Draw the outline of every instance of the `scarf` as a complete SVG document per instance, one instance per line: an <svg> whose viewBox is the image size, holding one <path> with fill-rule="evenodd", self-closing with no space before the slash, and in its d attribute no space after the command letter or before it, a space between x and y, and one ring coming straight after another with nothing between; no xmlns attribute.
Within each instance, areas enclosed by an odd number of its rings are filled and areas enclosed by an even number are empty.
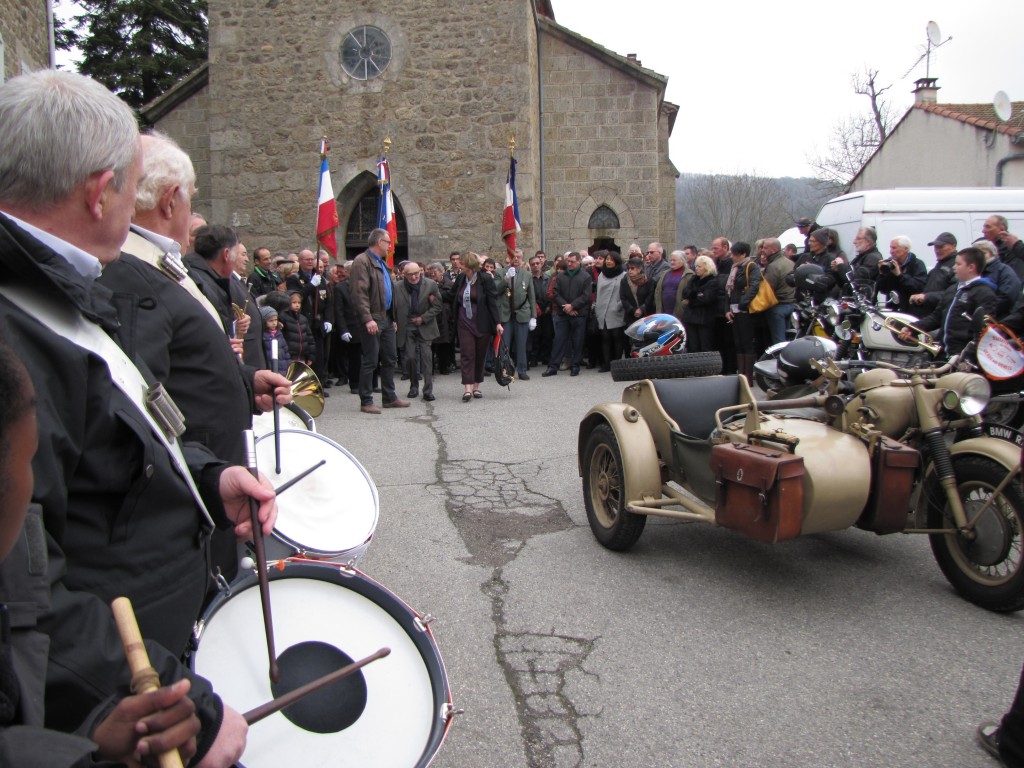
<svg viewBox="0 0 1024 768"><path fill-rule="evenodd" d="M623 272L623 269L621 265L608 268L610 267L601 267L601 273L607 278L615 278Z"/></svg>
<svg viewBox="0 0 1024 768"><path fill-rule="evenodd" d="M477 275L475 273L471 278L467 278L466 285L462 298L462 305L467 319L473 319L473 312L471 298L471 290L477 279Z"/></svg>
<svg viewBox="0 0 1024 768"><path fill-rule="evenodd" d="M576 276L581 270L582 266L579 266L573 269L566 269L566 274L570 276L571 278Z"/></svg>

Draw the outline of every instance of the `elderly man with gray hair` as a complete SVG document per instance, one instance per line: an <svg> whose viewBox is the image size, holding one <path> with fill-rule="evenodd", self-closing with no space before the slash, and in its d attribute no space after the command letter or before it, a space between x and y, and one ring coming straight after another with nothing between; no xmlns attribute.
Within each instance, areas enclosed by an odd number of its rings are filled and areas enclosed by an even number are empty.
<svg viewBox="0 0 1024 768"><path fill-rule="evenodd" d="M108 604L115 596L130 596L144 636L159 641L147 648L164 684L189 675L192 699L203 726L198 742L197 763L202 766L230 766L243 752L247 727L242 716L222 704L205 680L192 676L177 660L186 648L207 591L209 531L217 524L249 537L249 497L260 501L259 522L267 535L276 521L273 490L254 479L244 467L229 467L200 445L178 443L166 410L145 404L168 397L117 345L125 330L108 289L95 282L104 267L116 261L127 236L143 166L137 123L130 109L100 84L74 73L44 70L13 78L0 86L0 181L0 324L27 368L36 389L39 445L33 464L35 479L32 501L42 507L45 532L37 531L36 556L49 559L49 606L43 605L35 629L47 635L48 651L44 650L46 725L73 731L94 709L127 688L130 675ZM42 715L42 696L23 705ZM22 680L31 689L43 690L41 680Z"/></svg>
<svg viewBox="0 0 1024 768"><path fill-rule="evenodd" d="M891 240L889 248L890 257L879 261L878 294L885 295L895 291L898 295L898 310L917 314L910 300L911 296L921 292L927 278L927 269L923 262L911 251L912 243L909 237L900 234Z"/></svg>

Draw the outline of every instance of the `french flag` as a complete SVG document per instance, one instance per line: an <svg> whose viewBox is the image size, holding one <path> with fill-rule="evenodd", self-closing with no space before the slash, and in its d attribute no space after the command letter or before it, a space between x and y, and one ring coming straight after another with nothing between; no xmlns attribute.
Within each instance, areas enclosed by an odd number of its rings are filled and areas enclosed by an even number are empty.
<svg viewBox="0 0 1024 768"><path fill-rule="evenodd" d="M378 163L378 184L380 192L378 212L378 227L387 231L391 242L387 256L388 267L393 267L393 258L398 240L397 223L390 179L390 170L386 155Z"/></svg>
<svg viewBox="0 0 1024 768"><path fill-rule="evenodd" d="M318 244L336 258L337 254L336 229L339 224L339 220L335 198L330 177L329 167L326 155L326 149L322 149L318 203L317 226L317 240Z"/></svg>
<svg viewBox="0 0 1024 768"><path fill-rule="evenodd" d="M516 160L511 156L505 191L505 206L503 214L502 229L501 235L506 244L506 248L509 254L513 253L516 248L516 234L521 231L521 226L515 182L516 170Z"/></svg>

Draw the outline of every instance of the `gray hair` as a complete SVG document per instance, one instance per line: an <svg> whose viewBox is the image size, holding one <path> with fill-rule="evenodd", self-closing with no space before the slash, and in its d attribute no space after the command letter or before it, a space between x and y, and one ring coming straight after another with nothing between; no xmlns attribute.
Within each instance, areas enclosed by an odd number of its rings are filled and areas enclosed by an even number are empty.
<svg viewBox="0 0 1024 768"><path fill-rule="evenodd" d="M905 248L909 251L912 247L912 243L911 239L907 236L903 235L899 235L894 237L891 242L895 242L898 246Z"/></svg>
<svg viewBox="0 0 1024 768"><path fill-rule="evenodd" d="M380 228L375 228L370 233L368 239L368 246L372 247L378 243L383 238L388 236L387 230Z"/></svg>
<svg viewBox="0 0 1024 768"><path fill-rule="evenodd" d="M717 275L717 266L714 259L707 255L702 254L697 256L694 262L694 267L701 265L703 266L707 275Z"/></svg>
<svg viewBox="0 0 1024 768"><path fill-rule="evenodd" d="M998 257L998 251L996 246L991 241L980 239L972 243L972 247L982 250L985 254L986 263L990 262Z"/></svg>
<svg viewBox="0 0 1024 768"><path fill-rule="evenodd" d="M194 188L196 177L192 162L189 157L174 140L164 134L154 130L143 137L143 162L144 176L137 186L135 208L136 212L152 211L156 208L164 191L176 185L181 188L179 193L183 200L189 200Z"/></svg>
<svg viewBox="0 0 1024 768"><path fill-rule="evenodd" d="M121 100L100 84L80 74L57 70L42 70L12 78L0 87L0 200L37 211L65 200L94 173L113 170L113 189L121 190L138 152L138 127L132 110Z"/></svg>

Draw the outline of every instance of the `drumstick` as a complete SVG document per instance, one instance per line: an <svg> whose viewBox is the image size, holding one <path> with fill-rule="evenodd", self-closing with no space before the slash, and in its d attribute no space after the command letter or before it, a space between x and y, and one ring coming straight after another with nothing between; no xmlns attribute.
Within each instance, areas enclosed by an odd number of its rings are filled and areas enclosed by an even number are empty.
<svg viewBox="0 0 1024 768"><path fill-rule="evenodd" d="M384 647L369 656L312 681L292 691L255 708L245 713L244 718L249 726L283 709L310 694L353 673L376 660L388 656L391 652L390 648Z"/></svg>
<svg viewBox="0 0 1024 768"><path fill-rule="evenodd" d="M131 681L131 691L135 694L142 694L157 690L160 686L159 676L150 663L133 610L130 600L126 597L119 597L112 602L111 608L121 639L132 676ZM177 749L172 750L159 754L158 758L161 768L183 768L181 757Z"/></svg>
<svg viewBox="0 0 1024 768"><path fill-rule="evenodd" d="M280 407L272 390L273 413L274 427L275 458L276 462L275 467L277 476L281 474L280 424ZM273 373L279 374L278 340L275 336L271 343L272 350L271 369Z"/></svg>
<svg viewBox="0 0 1024 768"><path fill-rule="evenodd" d="M276 654L269 589L266 553L261 525L258 517L259 505L257 500L249 498L253 542L257 561L257 570L268 651L270 678L272 682L277 683L280 677L280 673ZM244 437L248 459L249 469L253 476L258 478L258 472L256 468L255 442L252 430L244 430Z"/></svg>
<svg viewBox="0 0 1024 768"><path fill-rule="evenodd" d="M278 496L282 493L290 488L320 467L326 464L326 460L321 459L318 463L297 475L293 478L275 489L275 492Z"/></svg>

